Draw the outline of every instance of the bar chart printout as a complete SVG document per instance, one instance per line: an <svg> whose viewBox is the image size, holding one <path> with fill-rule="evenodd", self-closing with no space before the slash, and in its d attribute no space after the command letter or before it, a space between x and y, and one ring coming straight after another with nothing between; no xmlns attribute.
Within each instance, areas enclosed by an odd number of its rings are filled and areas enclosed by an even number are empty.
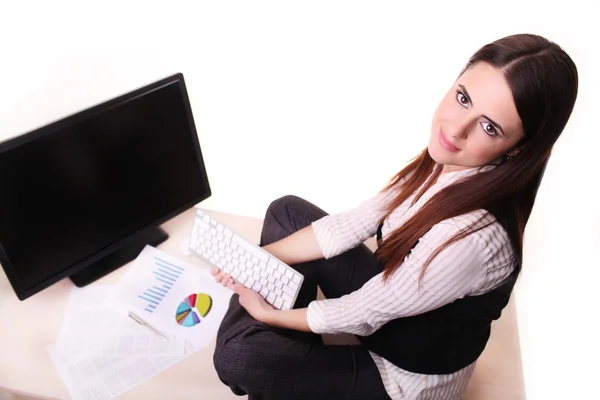
<svg viewBox="0 0 600 400"><path fill-rule="evenodd" d="M210 276L210 273L187 263L151 246L147 245L137 257L115 290L111 292L106 301L106 305L124 313L133 312L143 320L149 323L153 320L157 322L170 320L173 312L173 307L177 307L183 296L194 290L193 284L204 276Z"/></svg>
<svg viewBox="0 0 600 400"><path fill-rule="evenodd" d="M145 302L144 311L152 313L157 309L173 287L182 276L184 269L172 262L167 261L162 257L158 255L152 255L152 274L150 283L137 297Z"/></svg>

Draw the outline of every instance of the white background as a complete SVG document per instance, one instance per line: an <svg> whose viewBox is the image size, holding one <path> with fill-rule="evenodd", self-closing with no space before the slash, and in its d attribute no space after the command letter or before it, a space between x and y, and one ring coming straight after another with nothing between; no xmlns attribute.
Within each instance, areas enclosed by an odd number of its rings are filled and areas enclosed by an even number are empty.
<svg viewBox="0 0 600 400"><path fill-rule="evenodd" d="M568 399L597 397L598 345L598 249L600 242L596 163L600 146L596 94L600 89L598 44L600 7L597 1L572 1L556 4L545 1L462 2L318 1L83 2L0 2L0 139L8 138L176 72L184 72L214 195L202 204L205 208L260 217L271 200L285 194L297 194L333 213L353 206L371 196L427 144L432 113L470 55L486 43L511 33L538 33L555 41L568 51L579 68L579 97L569 125L556 146L527 229L524 271L516 292L527 399Z"/></svg>

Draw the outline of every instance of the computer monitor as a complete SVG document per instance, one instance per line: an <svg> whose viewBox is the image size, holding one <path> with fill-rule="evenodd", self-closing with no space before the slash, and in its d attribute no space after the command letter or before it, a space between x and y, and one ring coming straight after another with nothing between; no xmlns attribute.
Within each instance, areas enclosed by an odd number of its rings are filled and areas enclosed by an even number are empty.
<svg viewBox="0 0 600 400"><path fill-rule="evenodd" d="M118 268L138 256L145 245L156 245L168 237L159 225L209 197L211 193L183 75L179 73L0 143L0 262L18 298L23 300L68 276L78 286L84 286Z"/></svg>

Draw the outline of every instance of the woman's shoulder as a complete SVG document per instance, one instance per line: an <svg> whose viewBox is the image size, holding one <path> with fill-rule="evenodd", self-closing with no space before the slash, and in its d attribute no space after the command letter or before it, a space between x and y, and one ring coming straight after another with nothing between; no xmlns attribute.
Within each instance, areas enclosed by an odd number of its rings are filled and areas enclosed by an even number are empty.
<svg viewBox="0 0 600 400"><path fill-rule="evenodd" d="M499 222L490 212L484 209L479 209L468 213L450 218L441 222L441 224L450 224L458 228L462 231L464 229L478 229L474 232L469 234L479 245L482 250L485 254L487 260L491 260L496 257L511 258L514 251L508 234L504 227ZM476 228L483 227L480 229Z"/></svg>
<svg viewBox="0 0 600 400"><path fill-rule="evenodd" d="M481 251L483 264L482 266L485 270L485 278L480 288L471 294L480 294L492 289L504 281L514 269L516 265L516 260L514 248L506 230L489 211L481 209L459 216L451 218L441 222L451 224L461 229L472 228L482 226L484 227L470 234L469 237L471 241L477 243L478 248L477 250Z"/></svg>

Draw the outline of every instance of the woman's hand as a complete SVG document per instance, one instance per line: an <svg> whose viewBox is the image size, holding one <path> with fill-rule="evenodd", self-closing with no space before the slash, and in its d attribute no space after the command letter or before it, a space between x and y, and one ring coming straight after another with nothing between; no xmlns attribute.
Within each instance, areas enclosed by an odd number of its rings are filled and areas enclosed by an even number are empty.
<svg viewBox="0 0 600 400"><path fill-rule="evenodd" d="M240 303L252 317L261 322L267 322L269 314L275 309L270 305L269 305L261 295L255 291L247 288L235 282L233 278L223 271L221 271L217 268L212 269L212 275L215 276L216 281L229 288L239 295L239 301Z"/></svg>

